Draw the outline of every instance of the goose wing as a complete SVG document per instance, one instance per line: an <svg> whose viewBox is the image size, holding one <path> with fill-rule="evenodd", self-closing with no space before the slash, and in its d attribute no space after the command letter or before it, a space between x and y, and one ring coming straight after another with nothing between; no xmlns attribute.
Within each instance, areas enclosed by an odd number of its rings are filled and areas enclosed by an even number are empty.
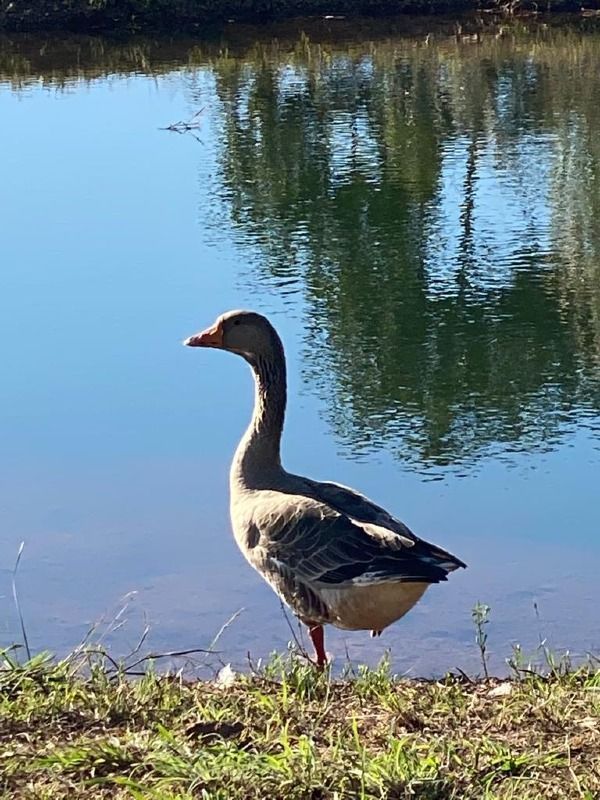
<svg viewBox="0 0 600 800"><path fill-rule="evenodd" d="M398 534L379 525L353 519L328 504L304 495L285 495L275 492L265 492L261 498L254 498L253 523L258 533L254 557L260 559L265 570L288 576L293 575L295 579L316 587L355 584L363 585L387 581L436 583L445 580L448 571L455 567L448 562L448 554L411 535Z"/></svg>
<svg viewBox="0 0 600 800"><path fill-rule="evenodd" d="M372 532L375 525L379 530L378 534L391 542L397 536L406 547L415 546L414 557L421 553L427 558L436 558L447 572L466 567L465 563L455 556L436 545L422 540L411 531L409 527L362 494L348 487L332 482L319 482L305 479L307 494L324 503L337 512L346 516L356 524L368 527Z"/></svg>

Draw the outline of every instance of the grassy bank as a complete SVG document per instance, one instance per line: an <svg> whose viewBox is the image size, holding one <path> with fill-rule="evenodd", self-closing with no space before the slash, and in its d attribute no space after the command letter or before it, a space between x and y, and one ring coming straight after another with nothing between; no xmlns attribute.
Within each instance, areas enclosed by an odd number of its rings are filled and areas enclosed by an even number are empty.
<svg viewBox="0 0 600 800"><path fill-rule="evenodd" d="M487 798L582 798L589 800L600 797L600 675L589 669L566 673L557 670L549 677L523 672L511 681L480 681L451 677L436 682L393 679L385 666L352 674L335 681L300 663L276 661L254 676L226 675L227 680L186 682L179 676L128 676L102 662L83 673L73 660L56 663L39 657L23 667L6 659L0 675L0 789L6 798L158 798L165 800L193 798L428 798L465 800Z"/></svg>
<svg viewBox="0 0 600 800"><path fill-rule="evenodd" d="M522 10L579 12L582 4L576 0L545 0L541 3L530 0L0 0L0 31L52 31L59 30L81 32L127 32L136 31L201 33L209 26L234 20L240 22L271 20L298 16L422 14L449 14L485 8L511 13ZM591 0L585 4L586 8L597 8L600 0Z"/></svg>

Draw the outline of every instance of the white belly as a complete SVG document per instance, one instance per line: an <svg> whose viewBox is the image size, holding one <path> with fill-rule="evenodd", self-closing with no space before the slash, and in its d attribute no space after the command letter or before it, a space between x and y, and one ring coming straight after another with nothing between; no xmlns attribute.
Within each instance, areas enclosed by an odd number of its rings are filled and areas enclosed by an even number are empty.
<svg viewBox="0 0 600 800"><path fill-rule="evenodd" d="M414 582L387 582L363 586L354 585L346 587L319 589L318 594L330 610L333 624L337 627L349 630L382 630L405 615L420 599L430 584Z"/></svg>

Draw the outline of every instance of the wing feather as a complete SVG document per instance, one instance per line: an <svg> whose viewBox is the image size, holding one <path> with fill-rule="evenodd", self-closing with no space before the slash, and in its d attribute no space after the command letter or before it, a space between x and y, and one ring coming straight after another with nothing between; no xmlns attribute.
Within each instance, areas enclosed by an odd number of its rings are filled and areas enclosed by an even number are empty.
<svg viewBox="0 0 600 800"><path fill-rule="evenodd" d="M412 532L409 527L365 496L348 487L332 482L319 482L303 479L307 489L307 494L319 500L338 512L351 518L355 523L364 524L371 526L376 526L386 533L388 540L395 536L399 538L404 546L410 546L410 541L415 545L420 545L420 558L429 558L443 566L447 572L452 571L460 567L465 568L466 564L455 556L438 546L421 539Z"/></svg>
<svg viewBox="0 0 600 800"><path fill-rule="evenodd" d="M448 553L438 557L437 550L413 535L408 536L381 528L376 524L365 524L312 497L268 493L264 501L267 513L261 514L262 503L255 502L253 522L261 531L261 538L269 558L291 572L299 582L319 586L340 586L356 583L362 584L389 581L437 583L446 579Z"/></svg>

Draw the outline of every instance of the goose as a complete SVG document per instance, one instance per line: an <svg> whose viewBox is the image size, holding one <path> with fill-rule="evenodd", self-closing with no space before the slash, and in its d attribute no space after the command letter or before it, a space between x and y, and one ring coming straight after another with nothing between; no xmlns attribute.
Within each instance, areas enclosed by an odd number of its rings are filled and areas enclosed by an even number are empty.
<svg viewBox="0 0 600 800"><path fill-rule="evenodd" d="M405 615L415 605L430 585L446 580L449 572L467 566L458 557L416 536L406 525L357 491L336 483L316 481L287 472L281 464L280 447L287 397L285 354L281 339L267 317L253 311L237 310L222 314L211 327L184 340L185 346L215 348L237 354L249 363L255 378L255 403L252 419L236 450L230 470L230 510L233 533L243 555L307 627L319 669L327 665L323 625L328 624L347 630L370 630L374 636Z"/></svg>

